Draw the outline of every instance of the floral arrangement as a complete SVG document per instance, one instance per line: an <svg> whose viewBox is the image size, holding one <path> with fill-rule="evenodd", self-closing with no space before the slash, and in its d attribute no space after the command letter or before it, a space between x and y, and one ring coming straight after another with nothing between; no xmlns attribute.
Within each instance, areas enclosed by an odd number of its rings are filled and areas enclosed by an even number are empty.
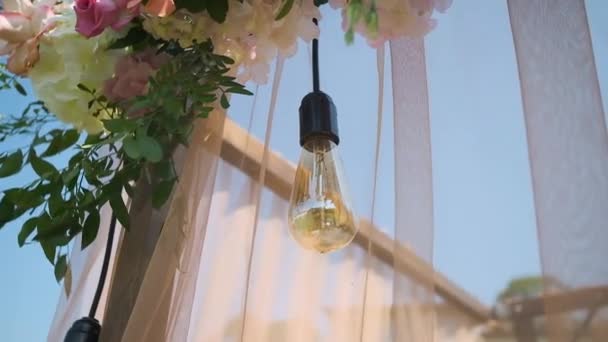
<svg viewBox="0 0 608 342"><path fill-rule="evenodd" d="M18 235L19 246L37 241L54 267L57 280L64 278L68 263L66 250L71 240L81 234L83 249L95 239L100 223L99 210L108 202L114 215L125 228L129 227L128 210L122 198L123 191L133 197L135 183L144 176L153 187L152 203L158 208L166 202L177 179L172 157L175 146L188 144L194 121L205 118L229 107L229 94L252 94L242 85L249 81L259 84L267 83L271 61L278 56L289 57L297 51L298 39L308 43L319 35L319 29L312 20L321 16L319 6L327 4L342 12L345 41L352 42L356 33L366 38L371 46L378 46L393 38L424 35L434 27L433 11L443 11L451 4L449 0L79 0L73 2L49 0L5 0L0 12L0 57L0 90L13 89L23 95L27 94L19 79L27 76L37 100L28 105L20 115L0 118L0 142L17 135L31 137L26 147L0 153L0 178L15 175L29 165L37 175L35 180L21 187L4 190L0 203L0 227L29 214ZM60 170L47 159L61 153L71 153L68 165ZM69 125L58 125L54 117Z"/></svg>

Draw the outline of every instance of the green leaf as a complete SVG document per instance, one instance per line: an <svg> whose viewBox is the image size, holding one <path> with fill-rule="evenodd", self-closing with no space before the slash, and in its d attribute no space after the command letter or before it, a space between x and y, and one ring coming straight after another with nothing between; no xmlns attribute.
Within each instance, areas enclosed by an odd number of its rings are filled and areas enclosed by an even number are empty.
<svg viewBox="0 0 608 342"><path fill-rule="evenodd" d="M177 9L179 9L183 8L193 13L197 13L203 11L206 7L206 3L210 1L200 0L175 0L175 4ZM214 0L209 0L212 1L216 1Z"/></svg>
<svg viewBox="0 0 608 342"><path fill-rule="evenodd" d="M82 152L78 152L69 159L68 165L70 168L74 168L80 164L82 159L83 159L84 153Z"/></svg>
<svg viewBox="0 0 608 342"><path fill-rule="evenodd" d="M77 87L81 90L88 93L94 93L93 91L88 88L88 87L81 83L77 84Z"/></svg>
<svg viewBox="0 0 608 342"><path fill-rule="evenodd" d="M175 180L169 180L165 181L161 181L154 187L154 191L152 195L152 203L155 208L159 209L165 204L168 199L175 184Z"/></svg>
<svg viewBox="0 0 608 342"><path fill-rule="evenodd" d="M67 170L61 174L61 176L63 184L67 186L71 184L71 183L80 173L81 169L77 168L74 167Z"/></svg>
<svg viewBox="0 0 608 342"><path fill-rule="evenodd" d="M142 110L146 110L153 106L151 101L147 98L142 98L144 99L138 99L133 102L129 107L128 105L127 115L135 115L142 111Z"/></svg>
<svg viewBox="0 0 608 342"><path fill-rule="evenodd" d="M75 218L72 211L63 211L61 215L51 218L45 211L38 219L37 230L38 234L34 238L34 240L43 241L56 246L65 244L65 233L69 226L74 225Z"/></svg>
<svg viewBox="0 0 608 342"><path fill-rule="evenodd" d="M222 107L222 108L226 109L229 108L230 105L227 96L224 94L222 94L220 102Z"/></svg>
<svg viewBox="0 0 608 342"><path fill-rule="evenodd" d="M109 200L113 213L124 228L127 229L130 227L129 214L127 208L124 203L120 192L116 192L111 195Z"/></svg>
<svg viewBox="0 0 608 342"><path fill-rule="evenodd" d="M163 151L159 142L150 136L145 135L143 136L137 136L136 140L139 147L138 148L144 158L149 161L155 163L161 161L163 156Z"/></svg>
<svg viewBox="0 0 608 342"><path fill-rule="evenodd" d="M70 236L65 234L67 232L63 232L58 234L49 236L44 238L45 241L54 246L66 246L71 241L71 237Z"/></svg>
<svg viewBox="0 0 608 342"><path fill-rule="evenodd" d="M237 94L248 95L252 95L254 94L242 86L240 87L231 87L226 90L226 92Z"/></svg>
<svg viewBox="0 0 608 342"><path fill-rule="evenodd" d="M213 20L219 23L223 23L225 21L228 10L228 0L211 0L206 2L207 11Z"/></svg>
<svg viewBox="0 0 608 342"><path fill-rule="evenodd" d="M7 177L12 175L16 173L21 169L23 161L23 154L21 150L17 150L17 151L9 155L3 159L0 165L0 178Z"/></svg>
<svg viewBox="0 0 608 342"><path fill-rule="evenodd" d="M5 195L0 201L0 229L6 223L12 221L15 217L15 206Z"/></svg>
<svg viewBox="0 0 608 342"><path fill-rule="evenodd" d="M28 219L23 225L18 235L18 243L19 247L23 247L27 239L36 228L38 218L37 217L33 217L33 218Z"/></svg>
<svg viewBox="0 0 608 342"><path fill-rule="evenodd" d="M165 180L171 180L175 178L175 171L173 163L173 161L171 158L162 161L155 165L154 171L155 177L158 177L158 179Z"/></svg>
<svg viewBox="0 0 608 342"><path fill-rule="evenodd" d="M123 140L123 149L129 158L133 159L137 159L141 158L142 154L140 150L140 147L136 140L132 137L130 136L124 139Z"/></svg>
<svg viewBox="0 0 608 342"><path fill-rule="evenodd" d="M50 195L48 202L48 207L50 216L54 218L58 216L65 211L64 201L60 194L61 193L55 192Z"/></svg>
<svg viewBox="0 0 608 342"><path fill-rule="evenodd" d="M55 136L49 145L47 149L41 156L44 157L52 156L61 152L67 149L73 145L77 142L80 135L77 130L71 129L66 131L61 135Z"/></svg>
<svg viewBox="0 0 608 342"><path fill-rule="evenodd" d="M54 265L55 264L55 260L56 246L47 241L42 240L41 242L40 240L40 244L47 259L50 263Z"/></svg>
<svg viewBox="0 0 608 342"><path fill-rule="evenodd" d="M229 64L228 65L234 64L234 60L231 58L227 56L222 55L218 55L217 57L219 61L225 64Z"/></svg>
<svg viewBox="0 0 608 342"><path fill-rule="evenodd" d="M50 163L37 156L34 150L32 149L29 155L29 159L32 166L37 175L44 179L50 180L56 176L58 176L58 172L56 168Z"/></svg>
<svg viewBox="0 0 608 342"><path fill-rule="evenodd" d="M351 27L351 29L348 29L345 33L344 38L347 45L352 45L354 42L354 31Z"/></svg>
<svg viewBox="0 0 608 342"><path fill-rule="evenodd" d="M64 277L67 270L67 256L64 254L60 256L59 257L56 264L55 265L54 272L57 282L60 282L63 277Z"/></svg>
<svg viewBox="0 0 608 342"><path fill-rule="evenodd" d="M88 190L84 189L83 192L84 195L80 203L80 207L87 207L93 204L94 203L96 199L92 192Z"/></svg>
<svg viewBox="0 0 608 342"><path fill-rule="evenodd" d="M133 197L135 194L134 188L128 183L130 182L126 182L125 184L124 182L124 188L127 193L129 197L133 198Z"/></svg>
<svg viewBox="0 0 608 342"><path fill-rule="evenodd" d="M21 95L26 96L27 96L27 93L23 86L18 82L16 81L14 81L13 85L14 87Z"/></svg>
<svg viewBox="0 0 608 342"><path fill-rule="evenodd" d="M279 20L285 17L290 11L293 6L294 2L294 0L283 0L283 1L279 10L279 11L275 17L275 20Z"/></svg>
<svg viewBox="0 0 608 342"><path fill-rule="evenodd" d="M32 190L28 190L21 188L15 188L9 189L4 191L5 198L18 207L27 209L34 208L38 206L44 202L44 198L45 190L49 187L43 187L39 186Z"/></svg>
<svg viewBox="0 0 608 342"><path fill-rule="evenodd" d="M99 228L100 224L100 216L98 211L93 210L88 212L89 214L84 223L84 228L82 232L82 239L81 248L84 249L92 243L95 239L98 233Z"/></svg>
<svg viewBox="0 0 608 342"><path fill-rule="evenodd" d="M86 136L84 143L84 145L93 145L98 143L102 141L102 134L100 133L98 134L90 134Z"/></svg>
<svg viewBox="0 0 608 342"><path fill-rule="evenodd" d="M108 131L116 133L125 132L129 132L133 131L137 128L137 124L135 121L122 118L112 119L103 121L104 126Z"/></svg>
<svg viewBox="0 0 608 342"><path fill-rule="evenodd" d="M131 46L135 45L145 40L150 37L148 33L140 26L136 26L131 28L127 34L123 37L112 42L108 48L109 49L120 49Z"/></svg>

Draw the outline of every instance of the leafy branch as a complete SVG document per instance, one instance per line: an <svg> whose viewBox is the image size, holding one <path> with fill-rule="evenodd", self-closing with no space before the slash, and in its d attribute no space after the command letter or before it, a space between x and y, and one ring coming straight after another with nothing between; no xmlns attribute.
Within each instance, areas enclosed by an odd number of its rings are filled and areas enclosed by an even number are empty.
<svg viewBox="0 0 608 342"><path fill-rule="evenodd" d="M12 75L6 71L6 64L0 62L0 91L9 89L13 88L19 93L24 96L28 95L27 94L24 87L18 82L17 75Z"/></svg>
<svg viewBox="0 0 608 342"><path fill-rule="evenodd" d="M128 229L130 224L128 210L123 198L123 192L131 197L135 195L133 186L143 175L152 187L152 204L158 209L167 201L177 180L172 154L177 145L188 145L195 120L208 117L216 106L229 108L228 94L252 94L228 75L232 62L231 58L213 54L212 42L205 42L184 50L175 43L166 42L159 49L159 53L170 53L175 56L149 80L148 94L120 103L111 103L94 89L78 84L79 89L91 95L90 108L102 108L104 112L117 113L115 117L104 119L105 132L89 136L80 144L80 133L73 129L52 129L45 133L44 128L50 116L41 102L34 102L18 117L10 117L0 123L0 139L26 133L32 136L29 146L0 154L0 178L13 176L29 165L38 177L26 186L5 190L0 201L0 228L26 214L31 216L22 226L18 236L19 245L38 241L50 263L55 266L55 275L58 281L64 277L67 270L67 254L62 251L78 234L82 233L82 248L86 248L96 238L100 223L100 210L107 202L121 224ZM58 170L47 158L69 151L73 152L66 167Z"/></svg>

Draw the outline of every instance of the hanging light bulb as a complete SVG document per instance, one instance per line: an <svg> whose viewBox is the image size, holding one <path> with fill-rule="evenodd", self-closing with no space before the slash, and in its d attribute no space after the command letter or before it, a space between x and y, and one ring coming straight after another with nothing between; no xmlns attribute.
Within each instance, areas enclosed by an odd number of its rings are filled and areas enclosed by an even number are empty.
<svg viewBox="0 0 608 342"><path fill-rule="evenodd" d="M337 151L339 141L336 106L328 95L320 91L319 73L318 40L313 38L312 47L312 65L313 91L304 97L299 109L300 127L300 143L302 150L291 195L288 216L291 235L302 247L324 253L339 249L349 244L358 232L342 168L342 163ZM317 19L313 19L314 24L318 24Z"/></svg>
<svg viewBox="0 0 608 342"><path fill-rule="evenodd" d="M289 211L290 234L302 247L324 253L339 249L349 244L357 233L355 219L349 197L346 183L342 170L342 163L336 147L339 143L336 108L329 96L319 91L315 91L309 94L304 98L300 107L300 143L302 150L291 195Z"/></svg>

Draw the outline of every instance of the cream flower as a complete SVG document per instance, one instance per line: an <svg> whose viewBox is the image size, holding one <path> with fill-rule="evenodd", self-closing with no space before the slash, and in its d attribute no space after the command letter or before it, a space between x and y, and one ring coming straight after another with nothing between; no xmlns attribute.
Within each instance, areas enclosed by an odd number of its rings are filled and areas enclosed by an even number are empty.
<svg viewBox="0 0 608 342"><path fill-rule="evenodd" d="M95 106L88 108L88 103L91 99L90 95L77 88L77 84L82 84L91 89L102 89L103 82L112 76L116 59L123 52L109 51L106 48L111 39L107 34L103 34L98 37L90 39L83 37L74 30L75 20L75 15L73 11L69 10L57 19L57 27L48 33L41 39L39 48L41 57L40 61L31 70L29 75L33 88L39 99L43 101L48 109L60 119L90 133L95 133L104 129L100 119L106 118L110 114ZM99 112L97 117L91 113Z"/></svg>

